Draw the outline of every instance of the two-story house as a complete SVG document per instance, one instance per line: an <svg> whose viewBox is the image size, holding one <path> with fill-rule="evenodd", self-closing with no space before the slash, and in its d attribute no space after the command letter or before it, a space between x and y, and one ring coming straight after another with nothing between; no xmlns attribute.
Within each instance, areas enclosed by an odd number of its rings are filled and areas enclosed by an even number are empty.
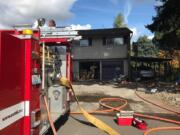
<svg viewBox="0 0 180 135"><path fill-rule="evenodd" d="M73 80L76 81L83 81L92 80L107 81L117 79L120 74L127 75L128 75L129 63L129 55L130 41L132 33L132 31L127 28L111 28L109 29L98 29L84 30L80 30L79 33L82 37L82 39L73 43L72 48L73 71Z"/></svg>

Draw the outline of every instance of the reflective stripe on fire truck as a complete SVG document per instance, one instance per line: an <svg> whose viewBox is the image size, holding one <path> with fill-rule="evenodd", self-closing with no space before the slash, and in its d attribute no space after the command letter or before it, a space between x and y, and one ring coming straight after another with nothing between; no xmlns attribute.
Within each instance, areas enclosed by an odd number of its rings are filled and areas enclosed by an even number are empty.
<svg viewBox="0 0 180 135"><path fill-rule="evenodd" d="M0 130L1 130L7 127L8 126L9 126L15 122L19 120L25 116L29 116L29 101L24 101L26 102L21 102L12 106L6 108L0 111Z"/></svg>
<svg viewBox="0 0 180 135"><path fill-rule="evenodd" d="M25 101L24 104L25 110L25 114L24 112L25 116L29 116L29 107L30 109L29 105L29 101Z"/></svg>

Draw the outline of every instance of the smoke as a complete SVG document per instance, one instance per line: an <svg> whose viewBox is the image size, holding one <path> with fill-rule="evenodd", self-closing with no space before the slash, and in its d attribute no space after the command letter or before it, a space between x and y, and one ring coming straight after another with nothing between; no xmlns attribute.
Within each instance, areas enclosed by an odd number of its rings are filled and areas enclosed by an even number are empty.
<svg viewBox="0 0 180 135"><path fill-rule="evenodd" d="M134 5L135 6L145 4L151 4L149 3L153 1L150 0L125 0L124 11L123 9L124 20L127 25L128 23L128 19L132 11ZM156 3L160 4L157 2L156 2Z"/></svg>
<svg viewBox="0 0 180 135"><path fill-rule="evenodd" d="M125 1L124 6L123 12L124 20L125 23L128 24L128 18L132 10L132 6L135 1L138 1L136 0L123 0ZM112 4L118 6L116 5L120 4L121 1L119 0L109 0Z"/></svg>
<svg viewBox="0 0 180 135"><path fill-rule="evenodd" d="M14 25L15 24L24 23L28 23L32 24L33 21L38 18L45 18L50 19L52 18L58 20L56 19L62 20L62 21L72 17L73 15L74 14L70 11L73 5L77 0L47 0L49 1L41 0L1 0L0 3L0 17L1 15L0 22L0 28Z"/></svg>
<svg viewBox="0 0 180 135"><path fill-rule="evenodd" d="M132 10L132 1L128 0L126 0L126 2L124 8L124 14L123 12L124 16L124 20L127 25L128 23L128 18Z"/></svg>

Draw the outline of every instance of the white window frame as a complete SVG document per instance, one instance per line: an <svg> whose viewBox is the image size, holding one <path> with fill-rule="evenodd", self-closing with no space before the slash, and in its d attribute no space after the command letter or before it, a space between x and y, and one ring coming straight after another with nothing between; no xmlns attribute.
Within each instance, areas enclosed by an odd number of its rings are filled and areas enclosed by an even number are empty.
<svg viewBox="0 0 180 135"><path fill-rule="evenodd" d="M110 45L116 46L120 46L124 45L124 38L122 37L117 37L113 38L106 38L106 45L109 46L107 45L112 46ZM114 41L118 39L122 39L122 43L118 44L114 43L116 42Z"/></svg>
<svg viewBox="0 0 180 135"><path fill-rule="evenodd" d="M119 46L124 45L124 38L122 37L117 37L115 38L114 39L114 45ZM120 43L121 42L120 44L116 44L115 40L119 40L117 39L121 39Z"/></svg>
<svg viewBox="0 0 180 135"><path fill-rule="evenodd" d="M81 41L80 39L79 45L83 47L87 47L90 46L89 41L88 39L82 39Z"/></svg>

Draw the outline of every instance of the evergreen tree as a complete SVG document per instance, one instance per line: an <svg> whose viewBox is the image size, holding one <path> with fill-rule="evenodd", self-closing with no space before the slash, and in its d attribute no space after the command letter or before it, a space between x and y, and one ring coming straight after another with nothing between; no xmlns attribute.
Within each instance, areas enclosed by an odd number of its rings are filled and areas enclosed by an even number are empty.
<svg viewBox="0 0 180 135"><path fill-rule="evenodd" d="M153 16L153 23L146 26L147 28L153 32L154 32L155 36L153 40L153 42L157 45L162 49L167 50L180 49L180 0L156 0L163 4L160 5L155 7L157 14L154 18Z"/></svg>

